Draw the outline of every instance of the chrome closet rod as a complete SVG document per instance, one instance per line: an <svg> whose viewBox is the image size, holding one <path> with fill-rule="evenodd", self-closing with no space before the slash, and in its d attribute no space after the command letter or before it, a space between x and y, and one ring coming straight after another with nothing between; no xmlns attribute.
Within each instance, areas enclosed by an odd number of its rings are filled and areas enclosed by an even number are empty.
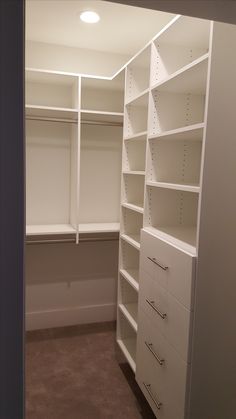
<svg viewBox="0 0 236 419"><path fill-rule="evenodd" d="M26 120L42 121L57 122L62 123L66 123L77 124L79 120L75 119L60 118L50 117L41 117L33 116L35 117L27 116L26 115ZM113 126L117 126L122 127L124 123L120 122L98 121L88 120L81 120L81 124L88 125L94 125Z"/></svg>
<svg viewBox="0 0 236 419"><path fill-rule="evenodd" d="M44 239L40 240L27 240L26 243L28 245L34 244L38 245L45 244L52 244L71 243L76 243L76 240L74 239ZM117 241L118 239L118 237L106 237L108 238L103 237L99 238L100 237L88 237L86 238L81 238L79 239L79 243L82 242L92 242L111 241Z"/></svg>

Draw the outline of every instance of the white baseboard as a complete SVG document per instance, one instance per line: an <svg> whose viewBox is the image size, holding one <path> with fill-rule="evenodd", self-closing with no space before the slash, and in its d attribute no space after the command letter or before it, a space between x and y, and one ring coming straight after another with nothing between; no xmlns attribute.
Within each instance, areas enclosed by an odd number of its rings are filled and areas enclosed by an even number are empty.
<svg viewBox="0 0 236 419"><path fill-rule="evenodd" d="M63 309L42 311L36 312L30 312L26 313L26 331L50 328L93 323L101 322L112 321L116 319L116 304L114 303L101 305L91 306L74 307Z"/></svg>

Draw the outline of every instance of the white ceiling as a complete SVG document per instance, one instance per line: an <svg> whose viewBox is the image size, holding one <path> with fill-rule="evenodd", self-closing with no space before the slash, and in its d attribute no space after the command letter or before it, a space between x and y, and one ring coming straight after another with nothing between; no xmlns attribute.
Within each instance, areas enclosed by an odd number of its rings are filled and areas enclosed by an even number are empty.
<svg viewBox="0 0 236 419"><path fill-rule="evenodd" d="M133 55L141 48L161 29L174 17L174 15L162 12L98 0L26 0L26 39L28 40L88 49L123 54ZM96 24L87 24L80 21L79 17L80 13L85 10L95 10L100 16L101 20Z"/></svg>

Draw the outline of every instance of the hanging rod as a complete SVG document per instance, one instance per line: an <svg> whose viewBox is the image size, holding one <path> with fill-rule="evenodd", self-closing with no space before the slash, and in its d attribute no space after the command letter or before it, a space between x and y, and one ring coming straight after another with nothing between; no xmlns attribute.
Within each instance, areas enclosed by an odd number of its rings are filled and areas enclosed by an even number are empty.
<svg viewBox="0 0 236 419"><path fill-rule="evenodd" d="M76 243L75 239L44 239L40 240L27 240L26 243L28 245L35 244L33 245L50 244L56 244L71 243L76 244ZM112 241L117 241L118 239L118 237L90 237L82 238L82 236L79 240L79 243L84 242L93 242Z"/></svg>
<svg viewBox="0 0 236 419"><path fill-rule="evenodd" d="M55 122L64 123L78 124L78 119L61 118L49 117L28 116L27 117L26 115L26 120L43 121ZM124 123L120 122L105 121L87 120L81 120L81 124L88 125L94 125L113 126L117 126L122 127Z"/></svg>

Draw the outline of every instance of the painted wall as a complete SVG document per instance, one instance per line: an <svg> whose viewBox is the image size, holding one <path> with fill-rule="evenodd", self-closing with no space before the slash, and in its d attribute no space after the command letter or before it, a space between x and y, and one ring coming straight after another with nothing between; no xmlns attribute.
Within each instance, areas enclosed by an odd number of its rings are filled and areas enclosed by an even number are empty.
<svg viewBox="0 0 236 419"><path fill-rule="evenodd" d="M86 74L98 76L110 77L124 65L131 57L128 55L115 54L90 50L43 43L31 41L26 41L26 68L33 68L66 72Z"/></svg>
<svg viewBox="0 0 236 419"><path fill-rule="evenodd" d="M78 324L114 320L116 316L116 298L118 263L118 240L116 241L90 242L83 242L78 245L72 244L48 244L40 245L32 244L26 246L26 258L25 262L26 270L26 330L38 329Z"/></svg>

